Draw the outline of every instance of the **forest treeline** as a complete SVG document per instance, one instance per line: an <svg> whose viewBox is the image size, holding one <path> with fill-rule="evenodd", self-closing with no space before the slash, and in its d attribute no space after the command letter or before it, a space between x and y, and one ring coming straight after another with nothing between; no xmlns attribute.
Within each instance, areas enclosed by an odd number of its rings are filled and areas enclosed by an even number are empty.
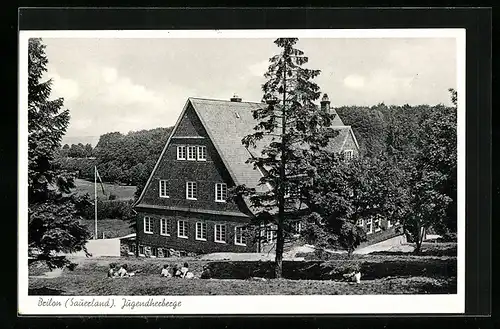
<svg viewBox="0 0 500 329"><path fill-rule="evenodd" d="M144 186L173 128L171 127L131 132L124 134L117 132L110 132L101 136L95 148L89 144L85 145L81 144L64 145L59 152L58 161L63 169L77 172L77 177L89 180L94 180L93 166L97 166L100 175L105 182L137 186L139 190ZM374 157L390 150L398 150L402 157L411 157L414 152L418 152L421 141L425 139L425 131L421 122L433 112L451 109L443 105L393 106L388 106L382 103L371 107L353 106L344 106L335 108L345 125L350 125L353 129L363 155L369 157Z"/></svg>

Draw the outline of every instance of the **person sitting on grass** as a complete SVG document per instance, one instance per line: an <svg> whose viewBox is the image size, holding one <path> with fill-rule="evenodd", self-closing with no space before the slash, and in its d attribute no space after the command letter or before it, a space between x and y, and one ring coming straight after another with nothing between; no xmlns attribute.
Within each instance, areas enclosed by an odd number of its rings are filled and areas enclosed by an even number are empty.
<svg viewBox="0 0 500 329"><path fill-rule="evenodd" d="M210 279L212 276L212 274L209 267L207 266L209 265L204 265L203 268L200 278L203 279Z"/></svg>
<svg viewBox="0 0 500 329"><path fill-rule="evenodd" d="M181 273L179 269L178 270L178 266L179 265L175 264L172 269L172 277L180 277L181 275Z"/></svg>
<svg viewBox="0 0 500 329"><path fill-rule="evenodd" d="M132 272L128 272L127 269L128 268L127 264L125 264L121 266L117 273L119 277L130 277L136 275L134 274L140 271Z"/></svg>
<svg viewBox="0 0 500 329"><path fill-rule="evenodd" d="M181 277L189 279L194 277L193 273L189 271L188 265L187 261L183 266L180 271L181 273Z"/></svg>
<svg viewBox="0 0 500 329"><path fill-rule="evenodd" d="M165 277L169 278L173 276L172 275L169 270L169 265L164 265L160 275L161 277Z"/></svg>
<svg viewBox="0 0 500 329"><path fill-rule="evenodd" d="M360 283L361 274L359 270L356 270L349 273L343 275L344 278L348 281L353 282Z"/></svg>
<svg viewBox="0 0 500 329"><path fill-rule="evenodd" d="M107 276L108 278L112 278L116 276L116 265L114 264L110 264L109 267L110 267L108 271Z"/></svg>

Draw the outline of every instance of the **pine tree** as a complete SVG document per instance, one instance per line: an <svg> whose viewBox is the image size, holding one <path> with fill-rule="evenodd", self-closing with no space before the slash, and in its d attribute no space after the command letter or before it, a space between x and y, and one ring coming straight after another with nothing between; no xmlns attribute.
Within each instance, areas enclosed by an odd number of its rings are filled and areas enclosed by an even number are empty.
<svg viewBox="0 0 500 329"><path fill-rule="evenodd" d="M247 196L254 210L255 222L259 224L276 223L276 241L275 276L279 279L282 275L282 262L285 239L289 225L289 220L297 218L297 211L303 209L299 193L287 193L291 191L300 191L303 182L299 179L308 168L305 153L314 152L327 145L326 129L333 118L329 111L319 108L314 103L320 96L320 88L312 80L319 75L320 71L301 67L309 61L302 51L294 47L299 39L293 38L279 38L273 42L281 49L280 53L270 58L270 64L264 76L267 80L263 85L263 101L267 103L266 107L254 111L253 115L257 122L254 133L245 137L242 141L247 148L254 147L258 144L265 144L261 154L249 159L249 161L266 173L258 184L273 186L271 191L261 192L241 186L237 188L240 194Z"/></svg>
<svg viewBox="0 0 500 329"><path fill-rule="evenodd" d="M50 268L59 267L70 264L65 256L57 256L57 253L75 252L85 250L85 244L89 236L87 229L79 223L79 216L83 208L88 201L87 197L78 197L70 191L74 186L74 177L58 168L55 157L61 146L61 140L67 128L70 119L69 110L61 110L64 102L62 98L50 100L52 80L40 81L47 70L48 59L45 54L45 46L40 39L29 39L28 72L28 182L29 223L28 227L29 255L32 261L45 261Z"/></svg>

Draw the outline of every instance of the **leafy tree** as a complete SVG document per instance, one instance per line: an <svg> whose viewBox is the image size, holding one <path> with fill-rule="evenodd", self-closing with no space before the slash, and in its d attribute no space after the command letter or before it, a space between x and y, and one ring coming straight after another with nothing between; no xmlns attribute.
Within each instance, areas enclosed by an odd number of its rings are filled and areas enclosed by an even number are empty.
<svg viewBox="0 0 500 329"><path fill-rule="evenodd" d="M337 112L343 120L344 124L352 126L354 132L358 141L362 155L372 157L379 155L385 150L386 146L387 123L382 112L388 108L384 103L370 108L366 107L350 106L344 106L336 109Z"/></svg>
<svg viewBox="0 0 500 329"><path fill-rule="evenodd" d="M84 147L82 143L78 143L80 144L72 144L68 152L68 156L74 158L83 158L87 155L86 154Z"/></svg>
<svg viewBox="0 0 500 329"><path fill-rule="evenodd" d="M29 39L28 66L28 129L29 133L28 142L28 213L29 217L28 230L28 251L31 261L45 261L50 268L61 267L70 263L64 256L57 256L57 253L70 253L82 250L86 251L85 245L89 235L87 229L79 223L79 217L82 205L88 202L88 197L78 197L70 193L74 183L74 177L58 168L55 161L55 156L61 145L61 140L67 128L70 118L68 110L61 110L63 106L63 98L49 100L52 80L40 81L46 70L48 60L45 54L45 46L40 39Z"/></svg>
<svg viewBox="0 0 500 329"><path fill-rule="evenodd" d="M363 229L359 224L361 220L378 216L386 217L391 215L394 208L395 186L389 183L394 178L391 166L385 157L379 157L375 158L363 157L347 160L340 154L323 151L313 155L309 162L315 169L308 172L310 186L304 189L304 199L311 212L308 218L308 224L305 230L304 234L309 241L323 247L332 247L346 249L350 258L357 245L366 240L366 235Z"/></svg>
<svg viewBox="0 0 500 329"><path fill-rule="evenodd" d="M415 253L420 252L422 243L427 230L432 227L439 233L444 234L450 232L456 232L456 198L457 160L456 107L447 107L440 105L422 115L420 124L422 133L417 144L418 151L413 160L414 165L410 169L409 191L411 196L410 203L411 211L405 224L405 230L409 231L416 245ZM453 102L456 102L456 93L450 89Z"/></svg>
<svg viewBox="0 0 500 329"><path fill-rule="evenodd" d="M86 158L87 157L91 157L93 152L92 144L88 143L84 146L85 154L84 152Z"/></svg>
<svg viewBox="0 0 500 329"><path fill-rule="evenodd" d="M236 187L236 193L249 199L254 210L255 224L274 222L277 226L276 243L275 276L280 279L282 273L282 261L284 245L285 230L290 219L296 218L297 211L301 209L301 205L295 197L286 198L286 191L300 186L301 182L294 182L291 178L301 176L306 166L303 155L309 152L313 152L327 144L326 127L331 124L332 114L318 107L314 103L320 96L320 89L312 80L320 74L320 70L314 70L301 67L309 61L302 51L294 47L299 39L293 38L279 38L273 42L281 49L280 53L270 58L270 64L264 76L267 80L262 86L263 94L263 100L269 105L254 111L253 116L258 122L255 128L255 133L246 136L241 142L248 148L255 147L260 143L264 145L262 153L248 160L267 174L260 179L259 185L269 184L274 188L270 191L264 192L258 192L253 188L242 186Z"/></svg>

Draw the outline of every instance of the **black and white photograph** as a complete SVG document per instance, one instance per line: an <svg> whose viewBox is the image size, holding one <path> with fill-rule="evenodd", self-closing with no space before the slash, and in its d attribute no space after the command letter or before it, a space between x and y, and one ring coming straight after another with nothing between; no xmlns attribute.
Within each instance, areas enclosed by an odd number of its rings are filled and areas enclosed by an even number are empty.
<svg viewBox="0 0 500 329"><path fill-rule="evenodd" d="M398 30L139 31L32 31L20 33L20 178L19 247L20 313L138 314L311 312L320 313L400 313L425 312L459 313L464 311L464 238L465 32L459 29Z"/></svg>

